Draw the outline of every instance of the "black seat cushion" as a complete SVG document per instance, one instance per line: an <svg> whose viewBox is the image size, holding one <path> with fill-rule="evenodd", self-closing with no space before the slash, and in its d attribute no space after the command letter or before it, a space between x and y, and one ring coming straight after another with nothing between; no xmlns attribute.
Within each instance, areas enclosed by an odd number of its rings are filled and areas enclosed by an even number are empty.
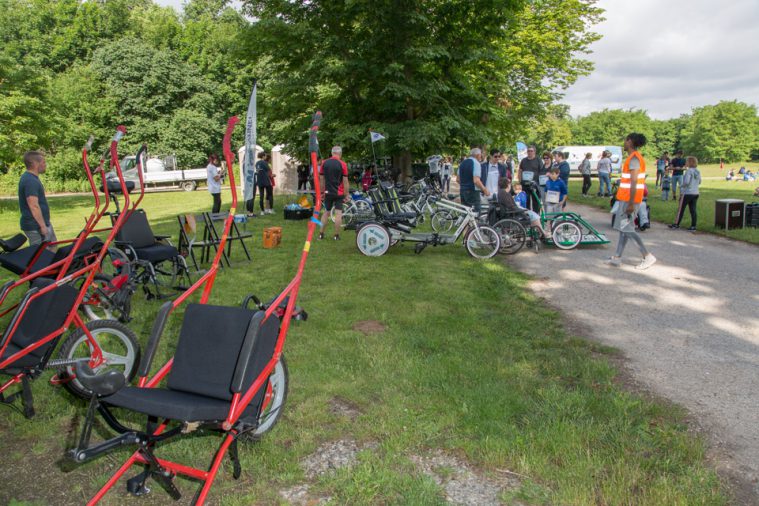
<svg viewBox="0 0 759 506"><path fill-rule="evenodd" d="M34 257L43 245L36 245L24 248L8 253L0 255L0 265L6 269L18 275L23 274ZM44 248L37 260L30 270L32 273L50 265L55 254L46 248Z"/></svg>
<svg viewBox="0 0 759 506"><path fill-rule="evenodd" d="M141 209L137 209L130 215L117 234L117 241L129 243L135 248L144 248L155 244L156 240L148 221L145 212Z"/></svg>
<svg viewBox="0 0 759 506"><path fill-rule="evenodd" d="M74 255L74 260L80 259L87 255L99 252L103 245L103 243L100 238L92 236L85 239L77 250ZM71 252L75 243L59 248L55 253L51 263L53 263L65 259Z"/></svg>
<svg viewBox="0 0 759 506"><path fill-rule="evenodd" d="M148 247L135 248L138 259L147 261L151 263L156 263L177 257L179 254L178 250L174 246L157 243Z"/></svg>
<svg viewBox="0 0 759 506"><path fill-rule="evenodd" d="M25 243L27 239L25 235L19 233L9 239L5 240L0 240L0 246L5 252L9 252L14 251L21 247Z"/></svg>
<svg viewBox="0 0 759 506"><path fill-rule="evenodd" d="M3 355L4 359L38 341L48 336L63 325L67 317L72 310L78 294L78 290L69 284L63 284L29 302L33 290L46 288L55 281L44 278L39 278L32 281L30 290L20 304L12 320L6 329L2 339L3 344L10 337L11 341ZM53 339L44 345L37 348L10 365L21 367L36 365L55 344L58 339ZM15 321L19 321L16 331L9 335Z"/></svg>
<svg viewBox="0 0 759 506"><path fill-rule="evenodd" d="M231 386L240 353L251 323L258 326L258 319L254 319L255 311L242 308L191 304L186 309L172 367L166 389L126 388L103 400L108 404L159 417L187 421L206 421L221 420L227 417L233 395ZM245 375L243 392L249 388L273 356L278 335L279 319L272 315L260 325ZM245 411L245 416L254 416L266 390L265 382Z"/></svg>
<svg viewBox="0 0 759 506"><path fill-rule="evenodd" d="M107 188L109 193L116 194L122 194L122 189L120 183L117 179L107 179ZM135 186L135 181L125 181L125 185L128 193L130 193L134 190Z"/></svg>

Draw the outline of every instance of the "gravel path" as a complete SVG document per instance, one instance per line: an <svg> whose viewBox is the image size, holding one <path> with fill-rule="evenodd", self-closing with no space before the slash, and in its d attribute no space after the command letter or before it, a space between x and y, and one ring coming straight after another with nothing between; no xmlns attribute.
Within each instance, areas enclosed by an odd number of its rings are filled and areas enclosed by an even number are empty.
<svg viewBox="0 0 759 506"><path fill-rule="evenodd" d="M610 214L587 206L573 205L574 209L613 240L609 247L581 247L569 252L546 247L537 254L524 250L506 260L510 265L535 277L530 287L540 296L588 329L594 339L623 350L635 379L657 394L685 406L706 431L717 468L742 481L741 502L759 502L759 318L759 247L706 234L669 230L664 224L654 223L653 228L641 234L647 247L660 260L650 270L640 271L633 269L640 259L635 243L628 243L622 267L616 268L602 264L616 246L618 234L610 228Z"/></svg>

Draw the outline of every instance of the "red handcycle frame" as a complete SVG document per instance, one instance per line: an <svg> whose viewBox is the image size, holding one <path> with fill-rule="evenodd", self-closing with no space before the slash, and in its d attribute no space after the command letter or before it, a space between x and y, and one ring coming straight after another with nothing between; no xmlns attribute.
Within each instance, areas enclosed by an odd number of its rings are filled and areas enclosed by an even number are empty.
<svg viewBox="0 0 759 506"><path fill-rule="evenodd" d="M234 393L230 408L221 428L225 433L223 441L217 451L208 471L153 457L153 463L137 450L123 464L87 504L96 505L105 495L133 465L158 464L173 475L182 475L201 481L203 485L194 504L203 504L209 492L224 457L237 434L234 427L256 394L268 380L280 358L295 306L303 274L321 208L321 193L317 177L315 183L315 216L308 224L306 237L296 274L287 286L265 310L264 320L276 312L279 306L287 299L286 307L281 319L275 350L271 359L249 388L243 393ZM165 323L167 317L193 294L202 287L201 304L207 303L214 284L224 249L236 211L237 197L233 166L235 157L231 149L231 136L239 120L236 116L229 119L223 141L223 150L227 165L232 197L230 211L225 220L218 250L208 271L176 300L166 303L161 309L159 320ZM148 377L150 358L146 364L142 364L138 386L144 388L156 388L172 369L173 358L168 360L152 377ZM317 135L322 115L318 111L314 116L310 134L309 152L312 165L317 167L318 145ZM153 431L153 436L160 436L168 426L168 421L164 421Z"/></svg>
<svg viewBox="0 0 759 506"><path fill-rule="evenodd" d="M0 357L4 354L26 311L32 301L63 285L85 276L73 307L61 327L39 340L0 361L0 370L10 367L20 358L65 333L72 323L84 331L93 354L89 362L91 367L96 367L103 363L102 350L87 328L85 323L78 314L78 309L88 289L92 283L109 246L126 218L124 212L120 215L104 242L98 255L84 267L72 273L67 272L77 250L105 213L109 203L109 196L106 184L104 189L105 199L104 206L100 209L100 198L87 159L87 153L91 146L89 141L83 150L82 156L88 179L95 195L96 208L86 221L85 228L74 241L71 253L64 259L37 272L5 285L0 296L0 304L12 289L44 275L48 275L60 266L55 282L31 295L19 314L11 322L12 327L0 349ZM117 145L126 132L125 126L119 126L110 144L111 166L115 168L128 206L129 198L118 160ZM27 373L21 372L14 375L0 386L0 395L12 386L22 382ZM16 308L18 303L2 311L1 316ZM105 181L102 159L98 170ZM57 383L63 381L54 377L50 382ZM51 244L58 244L72 241L59 241Z"/></svg>

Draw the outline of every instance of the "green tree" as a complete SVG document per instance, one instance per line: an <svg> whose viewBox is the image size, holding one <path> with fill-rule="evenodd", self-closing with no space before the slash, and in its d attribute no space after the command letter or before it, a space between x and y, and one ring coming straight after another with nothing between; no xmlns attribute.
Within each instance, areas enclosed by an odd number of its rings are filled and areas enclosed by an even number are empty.
<svg viewBox="0 0 759 506"><path fill-rule="evenodd" d="M589 63L577 57L596 36L586 30L601 14L591 3L577 0L563 1L520 2L516 0L473 2L466 0L413 0L332 2L327 0L306 2L247 0L247 12L257 19L251 34L257 48L254 58L262 53L268 57L262 81L273 137L284 142L288 151L295 154L304 144L309 115L317 107L325 113L323 143L344 143L349 153L368 153L368 128L373 128L387 135L387 147L405 169L413 157L474 143L498 143L519 131L530 117L541 111L556 95L556 90L574 81L577 76L590 70ZM558 9L561 15L549 16L550 9Z"/></svg>
<svg viewBox="0 0 759 506"><path fill-rule="evenodd" d="M634 109L627 110L615 109L605 109L577 118L572 128L574 143L580 145L613 145L622 146L625 138L630 133L635 132L644 134L650 142L642 150L644 155L648 157L657 156L656 148L651 141L655 140L653 122L645 111Z"/></svg>
<svg viewBox="0 0 759 506"><path fill-rule="evenodd" d="M565 105L558 104L547 108L547 112L544 116L535 119L531 121L525 138L528 144L537 145L538 151L549 150L561 145L568 145L573 144L572 127L572 121L569 115L569 108Z"/></svg>
<svg viewBox="0 0 759 506"><path fill-rule="evenodd" d="M723 101L715 105L710 105L694 109L689 120L682 131L682 147L687 153L698 157L701 162L716 162L721 159L727 162L739 162L748 160L757 149L759 142L759 124L756 106L736 101Z"/></svg>

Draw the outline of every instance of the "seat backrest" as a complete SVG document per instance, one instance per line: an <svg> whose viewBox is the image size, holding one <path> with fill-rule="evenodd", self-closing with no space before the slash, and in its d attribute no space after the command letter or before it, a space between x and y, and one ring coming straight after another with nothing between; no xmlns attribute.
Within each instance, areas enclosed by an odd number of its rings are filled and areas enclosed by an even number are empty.
<svg viewBox="0 0 759 506"><path fill-rule="evenodd" d="M101 238L92 236L85 239L74 255L74 260L78 260L90 254L97 253L99 252L103 245ZM72 244L60 248L55 252L51 264L61 260L62 260L68 256L73 248L74 244Z"/></svg>
<svg viewBox="0 0 759 506"><path fill-rule="evenodd" d="M30 290L20 304L11 322L6 329L2 340L2 344L10 337L12 343L20 348L24 348L44 338L61 327L72 310L77 298L79 291L69 284L63 284L40 296L30 301L32 294L50 285L56 281L46 278L37 278L31 282ZM36 349L31 353L41 358L57 340L52 340L47 344ZM12 336L8 335L14 324L20 319L18 327Z"/></svg>
<svg viewBox="0 0 759 506"><path fill-rule="evenodd" d="M261 312L237 307L215 306L204 304L190 304L186 308L172 367L167 384L170 389L231 401L233 394L232 385L241 352L249 332L259 332L245 371L244 390L248 388L253 380L258 376L273 355L280 321L273 315L261 324L260 320Z"/></svg>
<svg viewBox="0 0 759 506"><path fill-rule="evenodd" d="M388 206L392 214L396 214L404 212L400 204L399 198L397 192L395 188L391 186L382 189L384 190L385 196L388 201Z"/></svg>
<svg viewBox="0 0 759 506"><path fill-rule="evenodd" d="M136 209L127 219L119 231L116 237L117 241L126 242L130 243L134 248L141 248L154 245L156 241L144 210Z"/></svg>
<svg viewBox="0 0 759 506"><path fill-rule="evenodd" d="M368 193L371 199L375 206L375 210L381 215L391 214L387 205L385 196L379 188L371 188Z"/></svg>

